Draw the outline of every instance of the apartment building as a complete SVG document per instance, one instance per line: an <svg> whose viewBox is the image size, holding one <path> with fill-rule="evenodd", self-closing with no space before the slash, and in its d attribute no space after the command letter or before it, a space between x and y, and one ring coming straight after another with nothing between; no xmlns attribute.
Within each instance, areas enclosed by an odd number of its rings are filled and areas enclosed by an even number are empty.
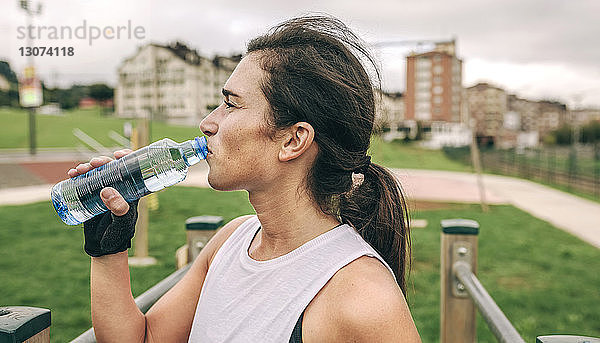
<svg viewBox="0 0 600 343"><path fill-rule="evenodd" d="M221 88L241 58L241 55L229 57L217 56L211 59L204 57L180 42L168 45L150 44L140 47L135 54L122 62L118 69L118 84L115 90L115 111L118 116L131 118L150 117L172 123L187 125L197 125L201 119L221 103Z"/></svg>
<svg viewBox="0 0 600 343"><path fill-rule="evenodd" d="M566 105L559 102L543 100L535 101L520 98L516 95L508 94L504 89L485 83L479 83L466 89L469 117L473 119L478 137L484 137L488 140L493 141L500 147L507 147L516 142L519 134L529 133L536 133L537 137L542 138L565 123L567 115Z"/></svg>
<svg viewBox="0 0 600 343"><path fill-rule="evenodd" d="M577 125L581 126L586 124L592 121L600 121L600 108L578 108L580 109L575 109L568 111L570 112L568 116L568 122L572 125Z"/></svg>
<svg viewBox="0 0 600 343"><path fill-rule="evenodd" d="M548 134L552 131L557 129L561 126L565 124L567 119L567 109L565 104L555 101L550 101L544 100L538 102L538 131L541 138Z"/></svg>
<svg viewBox="0 0 600 343"><path fill-rule="evenodd" d="M539 106L538 102L526 99L520 98L517 95L511 94L508 97L508 110L512 112L517 113L520 119L520 126L519 124L520 131L529 132L538 132L539 128L538 115Z"/></svg>
<svg viewBox="0 0 600 343"><path fill-rule="evenodd" d="M419 54L410 54L406 60L405 119L410 120L415 120L423 122L427 125L434 121L461 122L462 60L455 55L455 41L436 43L435 50Z"/></svg>
<svg viewBox="0 0 600 343"><path fill-rule="evenodd" d="M475 130L477 137L488 137L493 140L495 137L499 136L504 127L504 120L508 110L508 96L504 89L485 83L479 83L471 87L466 88L466 93L469 117Z"/></svg>

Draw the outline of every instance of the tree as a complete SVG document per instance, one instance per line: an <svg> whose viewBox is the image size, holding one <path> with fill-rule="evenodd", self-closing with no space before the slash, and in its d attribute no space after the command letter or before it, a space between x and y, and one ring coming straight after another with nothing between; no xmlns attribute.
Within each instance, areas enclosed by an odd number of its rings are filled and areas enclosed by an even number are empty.
<svg viewBox="0 0 600 343"><path fill-rule="evenodd" d="M555 142L559 145L568 145L572 144L573 136L573 128L569 125L563 125L558 129L554 130L551 134L555 137Z"/></svg>
<svg viewBox="0 0 600 343"><path fill-rule="evenodd" d="M12 85L16 85L18 82L17 76L11 68L8 62L4 61L0 61L0 75L4 76L8 82Z"/></svg>
<svg viewBox="0 0 600 343"><path fill-rule="evenodd" d="M600 121L593 121L588 123L581 128L581 134L580 141L583 143L591 143L600 142Z"/></svg>
<svg viewBox="0 0 600 343"><path fill-rule="evenodd" d="M62 109L70 109L74 108L78 106L80 100L84 97L89 96L89 87L81 85L74 85L67 89L55 89L55 99L59 102Z"/></svg>
<svg viewBox="0 0 600 343"><path fill-rule="evenodd" d="M114 94L114 89L110 87L105 84L94 84L90 86L89 87L89 96L95 100L100 102L108 100L113 98Z"/></svg>

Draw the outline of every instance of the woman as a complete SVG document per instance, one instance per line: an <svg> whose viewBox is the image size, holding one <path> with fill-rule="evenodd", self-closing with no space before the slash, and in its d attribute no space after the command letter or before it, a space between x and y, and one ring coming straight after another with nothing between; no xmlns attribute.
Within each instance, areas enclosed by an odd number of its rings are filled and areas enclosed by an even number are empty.
<svg viewBox="0 0 600 343"><path fill-rule="evenodd" d="M264 35L250 41L247 53L223 87L224 102L201 122L200 128L208 140L209 184L217 190L246 190L257 215L240 217L226 224L203 249L186 276L144 315L136 307L131 294L126 251L129 245L137 212L115 190L106 187L100 194L112 213L85 223L86 251L93 256L91 266L92 319L98 341L286 342L421 342L406 303L405 267L408 262L409 246L408 218L403 196L395 179L382 167L370 162L367 152L373 128L375 105L373 87L361 60L375 64L356 36L341 21L325 16L308 16L285 21ZM106 163L109 158L97 158L68 172L73 177ZM116 159L126 155L129 151L114 152Z"/></svg>

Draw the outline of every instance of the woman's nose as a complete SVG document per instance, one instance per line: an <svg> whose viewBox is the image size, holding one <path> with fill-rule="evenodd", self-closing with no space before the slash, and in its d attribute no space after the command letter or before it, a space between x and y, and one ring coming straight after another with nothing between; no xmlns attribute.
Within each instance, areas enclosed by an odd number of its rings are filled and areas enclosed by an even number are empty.
<svg viewBox="0 0 600 343"><path fill-rule="evenodd" d="M199 129L207 136L210 136L215 135L218 129L218 126L215 120L215 113L218 109L218 108L214 110L209 114L201 121L199 125Z"/></svg>

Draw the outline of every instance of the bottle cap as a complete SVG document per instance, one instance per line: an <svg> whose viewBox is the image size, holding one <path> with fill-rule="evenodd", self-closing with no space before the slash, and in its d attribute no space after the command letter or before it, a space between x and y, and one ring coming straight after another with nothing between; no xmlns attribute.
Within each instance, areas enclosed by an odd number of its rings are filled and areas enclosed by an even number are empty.
<svg viewBox="0 0 600 343"><path fill-rule="evenodd" d="M193 141L193 146L195 151L201 159L206 159L208 153L206 137L202 136L203 137L196 137Z"/></svg>

